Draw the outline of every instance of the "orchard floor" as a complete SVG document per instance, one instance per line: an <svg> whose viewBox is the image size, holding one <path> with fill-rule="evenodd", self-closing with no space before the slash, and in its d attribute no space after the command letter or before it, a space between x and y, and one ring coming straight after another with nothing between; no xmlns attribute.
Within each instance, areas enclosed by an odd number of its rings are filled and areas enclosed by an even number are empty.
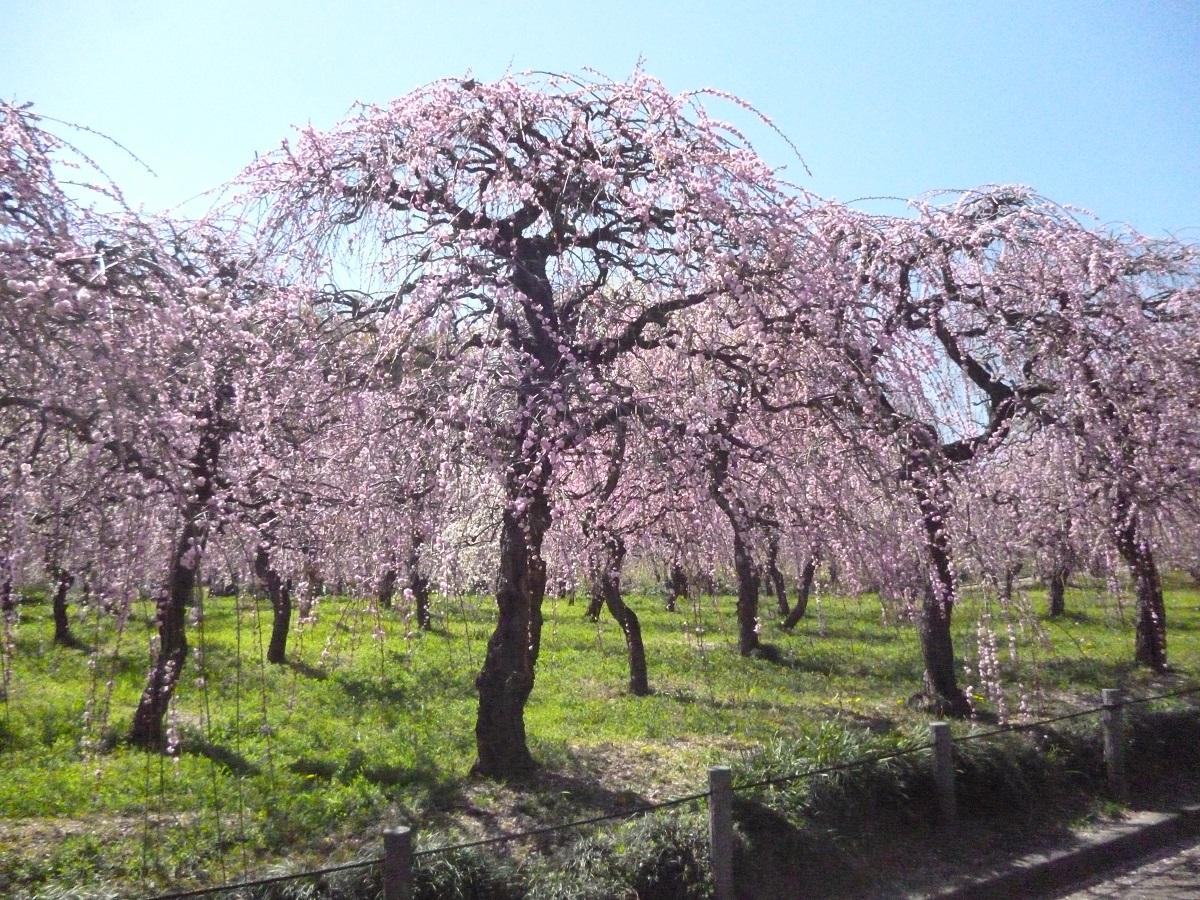
<svg viewBox="0 0 1200 900"><path fill-rule="evenodd" d="M595 624L583 620L583 604L548 600L537 683L525 717L532 748L544 768L527 784L507 786L467 777L473 755L474 677L482 662L493 614L488 597L436 600L434 631L419 633L405 609L374 614L363 602L324 598L312 623L294 623L286 665L268 665L261 656L270 625L269 607L253 598L210 597L190 634L193 648L171 717L179 751L169 759L132 750L122 743L149 661L152 608L140 603L119 635L109 618L81 609L72 625L85 650L54 646L48 606L33 594L20 608L0 717L0 893L22 895L73 888L140 892L215 883L377 854L379 828L397 822L414 823L427 847L611 812L701 791L708 765L729 764L748 779L876 750L879 741L925 741L929 718L907 702L920 685L920 655L913 623L883 609L876 598L818 595L794 633L781 632L765 597L763 639L779 649L779 659L742 659L736 654L732 599L704 597L672 614L654 597L629 598L644 626L653 695L629 697L623 636L607 615ZM1067 615L1048 620L1040 590L1021 592L1011 605L969 594L954 614L956 650L982 719L956 726L956 734L1097 705L1101 688L1116 686L1141 696L1194 684L1200 674L1200 591L1172 582L1167 592L1171 673L1157 678L1130 665L1133 644L1131 600L1085 584L1067 592ZM1054 830L1104 808L1082 802L1050 818Z"/></svg>

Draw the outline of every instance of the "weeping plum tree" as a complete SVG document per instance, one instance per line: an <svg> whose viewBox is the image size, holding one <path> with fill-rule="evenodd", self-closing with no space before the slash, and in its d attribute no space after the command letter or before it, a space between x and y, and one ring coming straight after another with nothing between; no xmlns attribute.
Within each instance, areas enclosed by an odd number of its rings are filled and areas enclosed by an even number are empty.
<svg viewBox="0 0 1200 900"><path fill-rule="evenodd" d="M668 353L691 318L714 303L774 290L795 246L788 236L793 211L767 168L737 135L707 118L695 95L675 97L639 71L626 82L506 78L490 85L471 80L441 80L382 107L364 107L328 133L308 130L246 171L245 179L265 202L259 240L311 279L361 272L371 280L358 291L332 291L329 299L358 321L373 324L381 352L395 371L417 378L432 359L446 375L445 403L414 418L431 442L456 442L487 465L504 500L498 532L497 621L479 677L475 772L490 776L515 776L533 766L522 718L538 659L546 576L542 545L551 520L550 484L571 463L573 449L640 405L628 360L643 354Z"/></svg>
<svg viewBox="0 0 1200 900"><path fill-rule="evenodd" d="M831 209L826 226L836 252L848 254L835 268L848 294L840 305L844 331L840 344L851 363L840 402L845 410L885 439L882 452L895 454L899 479L914 504L926 574L919 628L925 667L924 700L944 714L965 715L970 707L958 684L949 624L957 597L952 526L955 487L961 473L994 452L1023 423L1034 423L1039 403L1053 390L1040 366L1037 331L1055 275L1043 262L1072 229L1037 199L1019 189L1001 188L968 193L941 207L920 203L916 220L880 220Z"/></svg>
<svg viewBox="0 0 1200 900"><path fill-rule="evenodd" d="M228 383L209 377L197 352L205 333L220 335L220 305L208 299L202 279L194 277L156 230L133 217L103 217L67 198L56 173L71 148L43 130L41 120L28 110L0 106L4 156L0 164L1 231L5 240L0 245L0 329L11 338L0 375L0 408L22 410L38 428L93 451L86 456L95 471L134 473L144 478L152 493L172 499L179 515L166 583L158 595L158 640L150 675L129 736L137 745L162 746L162 720L186 656L183 607L194 584L201 521L214 491L213 479L227 422L222 409L229 399ZM112 200L120 200L115 189L98 189Z"/></svg>
<svg viewBox="0 0 1200 900"><path fill-rule="evenodd" d="M1093 509L1130 573L1136 597L1135 661L1160 672L1167 668L1167 627L1156 545L1162 509L1194 495L1199 473L1200 430L1195 413L1200 397L1199 317L1196 313L1198 262L1195 250L1169 241L1151 241L1141 236L1087 232L1079 236L1069 269L1065 263L1048 324L1048 359L1054 360L1062 388L1046 418L1057 426L1053 433L1073 449L1077 475L1092 491Z"/></svg>

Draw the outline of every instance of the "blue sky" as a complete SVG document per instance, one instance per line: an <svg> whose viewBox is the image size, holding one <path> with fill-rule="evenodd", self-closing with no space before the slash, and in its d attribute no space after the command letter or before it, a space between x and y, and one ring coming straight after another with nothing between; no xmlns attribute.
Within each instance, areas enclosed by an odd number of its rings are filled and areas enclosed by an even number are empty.
<svg viewBox="0 0 1200 900"><path fill-rule="evenodd" d="M800 149L813 174L805 174L783 144L763 129L750 127L760 153L810 190L828 197L903 196L993 182L1023 182L1060 202L1090 209L1104 222L1126 222L1146 232L1200 240L1200 2L760 2L637 2L368 2L108 0L0 0L0 97L33 102L41 112L103 130L141 156L158 174L151 179L104 146L89 143L133 200L155 208L178 203L231 177L254 153L276 147L294 124L332 125L357 101L383 101L438 77L466 73L487 79L526 68L576 72L588 66L621 78L643 57L646 70L678 91L710 86L739 94L772 118ZM714 111L742 124L737 109L717 106Z"/></svg>

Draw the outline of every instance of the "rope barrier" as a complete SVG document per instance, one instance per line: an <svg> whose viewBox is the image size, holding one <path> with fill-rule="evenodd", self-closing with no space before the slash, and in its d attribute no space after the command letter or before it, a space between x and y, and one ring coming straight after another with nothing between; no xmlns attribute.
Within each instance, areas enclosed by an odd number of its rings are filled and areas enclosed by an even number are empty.
<svg viewBox="0 0 1200 900"><path fill-rule="evenodd" d="M413 854L413 858L427 857L455 851L495 845L611 821L629 819L652 812L707 799L711 792L705 791L626 810L520 832L507 833L484 839L418 851ZM845 762L733 786L735 792L773 786L850 770L877 763L905 757L932 750L933 743L925 743L902 749L865 756ZM144 900L181 900L229 891L269 885L302 878L310 878L382 864L382 857L314 870L176 893L155 895ZM1110 707L1099 706L1026 723L1021 723L959 737L958 742L974 741L1009 733L1018 733L1099 713ZM1200 685L1188 688L1144 697L1126 699L1115 706L1122 707L1187 696L1200 693Z"/></svg>
<svg viewBox="0 0 1200 900"><path fill-rule="evenodd" d="M708 798L710 792L707 791L670 800L638 807L618 813L608 814L540 828L525 832L509 833L468 843L429 849L413 853L414 858L458 850L497 844L595 824L607 821L628 819L662 809L678 806Z"/></svg>
<svg viewBox="0 0 1200 900"><path fill-rule="evenodd" d="M383 860L382 857L297 873L292 873L213 887L199 888L181 892L155 895L143 900L181 900L254 887L266 886L292 880L315 877L374 866L382 864Z"/></svg>

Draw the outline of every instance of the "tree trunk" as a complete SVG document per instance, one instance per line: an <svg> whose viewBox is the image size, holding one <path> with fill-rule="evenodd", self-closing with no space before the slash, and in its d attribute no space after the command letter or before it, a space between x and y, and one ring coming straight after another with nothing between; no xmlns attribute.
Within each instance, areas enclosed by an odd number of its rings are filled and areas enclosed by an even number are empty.
<svg viewBox="0 0 1200 900"><path fill-rule="evenodd" d="M254 563L255 573L267 595L272 607L273 614L271 635L267 653L267 662L281 664L286 661L286 649L292 611L291 584L283 580L271 563L269 550L266 545L260 544L256 550Z"/></svg>
<svg viewBox="0 0 1200 900"><path fill-rule="evenodd" d="M1007 603L1011 603L1015 586L1015 580L1022 568L1021 562L1014 565L1005 566L1002 590L1003 600Z"/></svg>
<svg viewBox="0 0 1200 900"><path fill-rule="evenodd" d="M924 691L927 705L938 714L960 717L969 715L971 711L966 695L957 686L954 656L950 626L956 592L948 539L945 505L935 497L929 483L931 472L917 472L913 482L926 536L926 549L929 567L919 626L919 631L925 668Z"/></svg>
<svg viewBox="0 0 1200 900"><path fill-rule="evenodd" d="M432 620L430 610L430 604L429 579L421 574L415 568L410 570L409 587L413 595L415 608L415 616L419 629L427 631L432 629Z"/></svg>
<svg viewBox="0 0 1200 900"><path fill-rule="evenodd" d="M54 644L70 647L78 647L78 642L71 632L68 613L68 592L75 580L74 575L58 566L50 566L49 573L55 584L52 606L52 610L54 626Z"/></svg>
<svg viewBox="0 0 1200 900"><path fill-rule="evenodd" d="M392 608L395 588L398 578L398 574L396 570L390 568L385 571L380 580L377 595L378 599L377 602L380 609L388 609Z"/></svg>
<svg viewBox="0 0 1200 900"><path fill-rule="evenodd" d="M408 587L413 596L415 607L415 615L419 629L426 631L432 629L432 623L429 606L429 579L421 574L419 566L420 558L420 548L423 542L423 538L419 533L414 531L411 537L410 548L407 561L408 577Z"/></svg>
<svg viewBox="0 0 1200 900"><path fill-rule="evenodd" d="M601 570L598 574L603 599L610 613L620 626L624 635L628 653L630 676L629 684L631 693L638 697L650 694L645 650L638 617L624 602L621 596L621 571L626 551L624 542L619 536L605 532L603 536L604 549Z"/></svg>
<svg viewBox="0 0 1200 900"><path fill-rule="evenodd" d="M749 549L746 545L740 532L735 528L733 536L734 562L738 585L737 613L739 632L739 653L743 656L748 656L760 649L758 613L760 578Z"/></svg>
<svg viewBox="0 0 1200 900"><path fill-rule="evenodd" d="M603 586L598 579L593 578L589 586L589 602L583 616L588 620L593 622L597 622L604 605L605 600Z"/></svg>
<svg viewBox="0 0 1200 900"><path fill-rule="evenodd" d="M786 618L790 613L784 576L778 565L779 540L777 534L773 533L769 536L765 568L776 597L780 615Z"/></svg>
<svg viewBox="0 0 1200 900"><path fill-rule="evenodd" d="M793 629L805 615L811 594L817 563L817 558L815 554L809 556L802 572L795 605L783 623L783 628L787 630Z"/></svg>
<svg viewBox="0 0 1200 900"><path fill-rule="evenodd" d="M1066 566L1056 565L1051 573L1048 583L1049 603L1048 615L1054 618L1061 617L1065 612L1065 591L1070 572Z"/></svg>
<svg viewBox="0 0 1200 900"><path fill-rule="evenodd" d="M666 608L668 612L675 612L679 601L686 599L688 595L688 578L685 570L679 561L672 561L669 573Z"/></svg>
<svg viewBox="0 0 1200 900"><path fill-rule="evenodd" d="M164 725L166 713L187 657L186 610L195 589L205 538L203 519L214 492L214 482L223 441L231 427L221 411L233 397L232 387L218 380L214 401L205 411L201 433L189 467L189 472L194 489L184 506L181 531L171 559L167 585L157 600L158 648L130 728L129 739L134 746L161 752L167 749Z"/></svg>
<svg viewBox="0 0 1200 900"><path fill-rule="evenodd" d="M7 615L11 613L15 610L16 606L11 576L7 576L0 583L0 613Z"/></svg>
<svg viewBox="0 0 1200 900"><path fill-rule="evenodd" d="M477 759L471 771L488 777L511 778L527 773L536 765L527 746L523 712L534 683L535 668L539 650L546 571L541 549L545 532L549 525L549 505L545 490L549 467L543 467L533 488L523 484L529 471L520 465L511 470L501 528L496 598L499 618L488 644L484 665L476 681L479 697L476 729ZM525 507L519 514L514 507L519 502Z"/></svg>
<svg viewBox="0 0 1200 900"><path fill-rule="evenodd" d="M1138 664L1147 666L1157 672L1165 672L1167 668L1166 617L1161 581L1151 547L1142 530L1139 517L1123 494L1118 494L1114 517L1118 550L1133 575L1137 601L1137 616L1135 638L1135 659Z"/></svg>
<svg viewBox="0 0 1200 900"><path fill-rule="evenodd" d="M156 606L159 645L141 698L134 715L129 735L129 742L136 747L162 752L166 750L165 716L186 660L188 647L185 630L186 609L195 588L198 558L197 546L202 537L198 523L200 512L191 505L173 554L167 587L159 596Z"/></svg>

